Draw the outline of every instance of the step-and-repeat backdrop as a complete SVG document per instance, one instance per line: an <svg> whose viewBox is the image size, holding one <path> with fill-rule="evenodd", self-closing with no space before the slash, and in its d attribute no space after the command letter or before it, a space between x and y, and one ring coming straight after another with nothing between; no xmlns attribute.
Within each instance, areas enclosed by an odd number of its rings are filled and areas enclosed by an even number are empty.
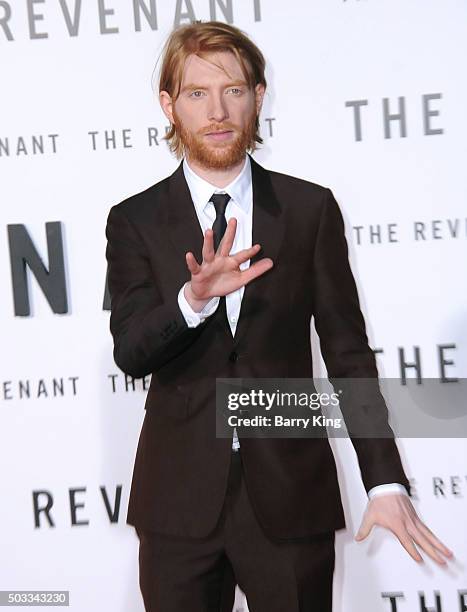
<svg viewBox="0 0 467 612"><path fill-rule="evenodd" d="M0 2L0 167L2 239L0 243L1 323L0 486L0 590L70 590L70 607L77 612L144 610L138 584L138 540L133 528L125 524L130 481L149 379L132 380L114 365L105 296L105 223L110 206L166 177L178 165L161 139L168 125L158 103L156 62L166 37L174 26L193 19L227 21L245 30L265 53L269 86L260 120L264 146L253 155L263 166L331 187L343 211L351 260L380 374L386 377L462 378L467 372L466 297L466 109L467 5L459 0L287 0L84 0L5 0ZM426 557L426 564L416 565L392 534L377 527L363 543L353 541L367 501L349 439L332 440L349 529L337 533L334 595L336 612L463 612L467 611L466 438L453 437L403 438L397 442L413 488L413 502L422 519L458 556L445 570ZM315 377L325 372L314 329L310 330L317 365ZM236 611L247 611L244 595L237 590Z"/></svg>

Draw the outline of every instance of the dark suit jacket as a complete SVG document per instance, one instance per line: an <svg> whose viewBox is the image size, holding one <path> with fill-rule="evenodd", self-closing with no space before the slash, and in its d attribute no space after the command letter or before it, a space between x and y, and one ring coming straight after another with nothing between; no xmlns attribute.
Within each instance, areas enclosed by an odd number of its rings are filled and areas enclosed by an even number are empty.
<svg viewBox="0 0 467 612"><path fill-rule="evenodd" d="M203 537L215 527L225 496L231 452L231 439L215 437L215 377L278 378L311 378L313 373L310 340L310 322L313 315L329 377L378 377L374 354L370 349L353 276L350 268L342 215L330 189L308 181L265 169L251 158L253 188L253 244L260 243L263 250L251 260L251 264L265 255L273 259L274 267L246 286L235 338L231 333L223 306L197 328L188 328L177 302L178 289L190 278L184 254L191 250L200 263L203 238L181 163L172 175L112 207L107 220L108 287L111 298L110 328L114 341L114 360L122 371L136 378L152 374L135 462L126 523L168 534ZM280 538L298 537L346 527L333 454L327 438L301 439L240 438L247 489L261 525L270 536ZM410 488L394 439L354 438L354 444L365 489L387 482L399 482ZM374 404L375 417L388 421L385 402Z"/></svg>

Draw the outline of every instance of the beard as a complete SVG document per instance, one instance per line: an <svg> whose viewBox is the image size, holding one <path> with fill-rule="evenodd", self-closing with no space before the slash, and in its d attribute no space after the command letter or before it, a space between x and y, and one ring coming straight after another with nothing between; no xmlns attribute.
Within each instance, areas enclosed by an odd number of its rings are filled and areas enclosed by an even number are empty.
<svg viewBox="0 0 467 612"><path fill-rule="evenodd" d="M245 126L241 128L229 122L225 122L219 125L212 124L196 132L187 129L173 109L174 126L183 146L185 154L191 160L208 169L227 169L238 164L244 159L247 149L253 148L255 142L256 128L256 108L251 114ZM218 141L210 140L205 136L208 132L232 130L233 134L231 138L225 141Z"/></svg>

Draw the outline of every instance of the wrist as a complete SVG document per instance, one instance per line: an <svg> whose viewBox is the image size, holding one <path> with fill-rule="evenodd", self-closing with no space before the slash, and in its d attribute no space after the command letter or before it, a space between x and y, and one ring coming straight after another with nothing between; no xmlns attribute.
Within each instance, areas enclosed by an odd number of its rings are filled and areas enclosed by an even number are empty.
<svg viewBox="0 0 467 612"><path fill-rule="evenodd" d="M204 308L211 298L201 300L195 297L193 294L191 286L191 280L185 284L184 291L184 295L191 308L196 312L200 312Z"/></svg>

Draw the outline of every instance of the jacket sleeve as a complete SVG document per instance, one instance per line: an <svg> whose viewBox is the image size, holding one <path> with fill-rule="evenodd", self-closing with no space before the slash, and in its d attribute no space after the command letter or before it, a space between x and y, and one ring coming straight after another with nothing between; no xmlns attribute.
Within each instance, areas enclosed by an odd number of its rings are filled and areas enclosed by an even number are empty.
<svg viewBox="0 0 467 612"><path fill-rule="evenodd" d="M374 353L369 346L364 319L360 307L356 284L350 266L343 217L331 190L326 187L316 239L313 268L313 314L323 357L331 384L333 379L375 379L370 382L370 403L360 405L358 392L354 392L355 386L367 389L364 384L356 385L350 380L347 388L352 392L346 397L353 397L354 401L341 401L341 408L358 460L363 483L367 492L377 485L396 482L402 484L410 493L410 485L403 468L392 430L388 422L388 410L379 388L377 367ZM352 424L370 418L376 426L375 431L382 432L382 437L352 437Z"/></svg>
<svg viewBox="0 0 467 612"><path fill-rule="evenodd" d="M199 334L199 329L189 328L178 305L178 292L164 302L158 288L143 241L137 230L118 205L114 205L109 212L105 231L107 240L106 255L108 266L108 287L111 304L110 329L114 343L113 353L115 362L122 371L135 378L141 378L161 368L191 344Z"/></svg>

